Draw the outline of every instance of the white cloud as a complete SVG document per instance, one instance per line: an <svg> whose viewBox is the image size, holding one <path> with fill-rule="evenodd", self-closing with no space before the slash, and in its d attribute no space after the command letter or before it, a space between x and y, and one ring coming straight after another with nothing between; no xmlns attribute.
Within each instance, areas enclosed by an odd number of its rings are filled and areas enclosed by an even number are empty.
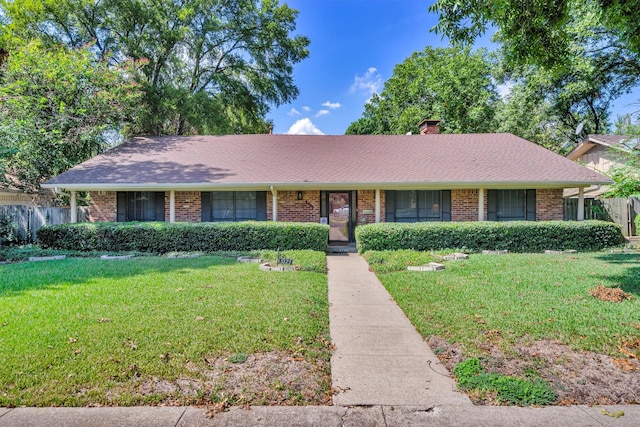
<svg viewBox="0 0 640 427"><path fill-rule="evenodd" d="M325 135L322 131L315 126L309 118L305 118L298 120L291 126L287 132L287 134L304 135Z"/></svg>
<svg viewBox="0 0 640 427"><path fill-rule="evenodd" d="M303 106L302 109L303 111L308 112L312 109L311 108L307 106Z"/></svg>
<svg viewBox="0 0 640 427"><path fill-rule="evenodd" d="M364 75L360 75L356 74L354 81L350 89L349 93L362 92L367 93L370 97L374 94L379 93L383 86L383 81L381 75L377 73L377 69L371 66L365 73Z"/></svg>
<svg viewBox="0 0 640 427"><path fill-rule="evenodd" d="M333 103L329 101L327 101L321 105L331 109L336 109L341 107L341 105L339 102L335 102Z"/></svg>
<svg viewBox="0 0 640 427"><path fill-rule="evenodd" d="M323 109L324 110L319 110L315 115L315 117L318 117L329 114L330 112L329 110Z"/></svg>
<svg viewBox="0 0 640 427"><path fill-rule="evenodd" d="M498 93L502 99L505 99L510 95L511 91L515 85L515 83L511 81L510 81L500 85L495 86L498 92Z"/></svg>
<svg viewBox="0 0 640 427"><path fill-rule="evenodd" d="M296 116L300 115L300 112L294 108L292 108L287 114L290 116Z"/></svg>

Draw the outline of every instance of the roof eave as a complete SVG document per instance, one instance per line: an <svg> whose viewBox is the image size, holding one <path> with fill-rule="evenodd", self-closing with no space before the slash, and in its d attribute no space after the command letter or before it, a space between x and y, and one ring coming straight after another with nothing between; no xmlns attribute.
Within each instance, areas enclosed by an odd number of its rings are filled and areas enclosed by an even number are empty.
<svg viewBox="0 0 640 427"><path fill-rule="evenodd" d="M41 184L42 187L56 190L61 189L69 191L197 191L231 190L240 191L262 191L272 189L284 191L309 190L325 190L332 191L357 189L362 190L373 190L378 189L385 190L418 189L431 190L454 189L525 189L582 188L594 185L602 185L613 184L612 180L606 180L568 181L475 181L453 182L296 182L267 182L245 183L153 183L144 184L138 183L114 184L91 184L73 183Z"/></svg>

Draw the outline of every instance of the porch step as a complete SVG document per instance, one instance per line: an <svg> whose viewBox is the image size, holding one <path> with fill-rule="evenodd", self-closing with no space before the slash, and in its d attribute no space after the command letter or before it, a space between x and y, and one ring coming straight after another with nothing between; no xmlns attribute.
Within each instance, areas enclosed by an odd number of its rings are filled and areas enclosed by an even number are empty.
<svg viewBox="0 0 640 427"><path fill-rule="evenodd" d="M357 249L355 245L356 244L348 244L344 245L328 245L326 251L328 253L357 253Z"/></svg>

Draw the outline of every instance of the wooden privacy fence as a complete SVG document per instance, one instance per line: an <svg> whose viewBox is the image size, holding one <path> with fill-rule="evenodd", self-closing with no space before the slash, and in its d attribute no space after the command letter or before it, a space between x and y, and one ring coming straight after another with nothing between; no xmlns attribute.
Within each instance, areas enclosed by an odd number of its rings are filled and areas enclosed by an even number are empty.
<svg viewBox="0 0 640 427"><path fill-rule="evenodd" d="M37 230L45 225L52 225L69 223L71 218L71 212L70 208L56 207L38 207L19 205L6 205L0 207L0 217L8 217L12 223L17 224L19 237L23 241L31 243L35 240ZM78 207L78 222L86 222L88 217L88 207Z"/></svg>
<svg viewBox="0 0 640 427"><path fill-rule="evenodd" d="M584 198L585 208L585 219L596 219L613 222L618 224L622 227L622 231L625 236L630 236L637 235L637 231L634 222L635 217L640 214L640 198L636 197L631 197L627 198L618 198L596 199ZM565 220L577 220L577 214L578 198L565 199Z"/></svg>

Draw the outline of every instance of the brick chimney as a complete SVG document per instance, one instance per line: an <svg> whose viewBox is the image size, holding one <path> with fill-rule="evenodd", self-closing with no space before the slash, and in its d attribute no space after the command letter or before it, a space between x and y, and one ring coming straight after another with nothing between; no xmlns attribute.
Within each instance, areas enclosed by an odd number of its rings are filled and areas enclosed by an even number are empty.
<svg viewBox="0 0 640 427"><path fill-rule="evenodd" d="M439 127L440 119L423 119L419 124L420 134L422 135L435 134L439 134Z"/></svg>

